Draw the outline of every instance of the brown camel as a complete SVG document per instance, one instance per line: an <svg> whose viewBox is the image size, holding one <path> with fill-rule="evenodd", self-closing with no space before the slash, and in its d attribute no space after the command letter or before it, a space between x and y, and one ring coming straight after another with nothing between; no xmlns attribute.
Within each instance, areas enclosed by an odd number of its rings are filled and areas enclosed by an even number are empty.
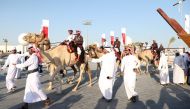
<svg viewBox="0 0 190 109"><path fill-rule="evenodd" d="M74 66L75 63L76 65L75 57L74 53L69 53L67 50L67 46L63 45L60 45L58 46L46 51L41 50L41 53L43 57L43 61L46 63L48 63L48 69L50 73L51 80L49 84L48 90L51 90L52 88L52 81L57 73L62 70L63 70L66 75L67 72L65 67L68 66L72 68L74 72L74 75L73 80L75 76L75 75L77 72L77 71ZM89 75L90 81L89 87L90 86L92 85L91 78L91 71L89 66L87 62L87 61L84 63L78 63L77 66L79 67L80 73L80 74L77 85L76 86L73 90L74 91L76 91L81 81L83 74L84 70L87 70ZM40 41L44 40L42 36L41 38L42 35L39 36L33 33L27 33L29 34L22 36L24 37L20 38L29 43L32 43L39 44ZM44 45L49 49L51 47L48 45Z"/></svg>
<svg viewBox="0 0 190 109"><path fill-rule="evenodd" d="M155 68L156 67L157 68L159 61L159 60L154 59L154 54L153 56L152 50L148 49L144 50L142 50L136 53L136 54L140 61L145 63L145 68L146 66L145 71L146 74L148 72L148 68L149 64L153 64Z"/></svg>
<svg viewBox="0 0 190 109"><path fill-rule="evenodd" d="M93 58L99 58L103 55L104 55L102 51L102 49L101 49L96 45L98 44L93 44L89 45L88 49L89 47L88 52L90 57ZM97 70L100 70L101 68L100 63L97 63ZM118 62L116 62L118 67L120 67L120 60L115 60Z"/></svg>
<svg viewBox="0 0 190 109"><path fill-rule="evenodd" d="M23 40L28 42L29 43L34 43L36 47L40 48L42 50L47 50L51 48L49 39L45 38L43 34L43 33L38 34L34 33L27 33L23 38Z"/></svg>
<svg viewBox="0 0 190 109"><path fill-rule="evenodd" d="M83 74L86 70L89 76L89 86L92 86L92 81L91 72L88 62L87 56L85 54L85 62L83 63L77 63L75 60L75 54L73 53L68 52L67 47L66 45L59 45L47 51L41 51L41 52L43 59L44 62L48 62L52 63L49 65L51 65L50 69L51 75L49 76L51 76L48 89L52 89L52 82L56 74L62 69L64 69L64 72L66 68L65 67L69 66L69 67L75 64L77 64L77 66L78 66L80 70L80 74L77 85L75 87L73 90L74 91L76 91L83 77Z"/></svg>

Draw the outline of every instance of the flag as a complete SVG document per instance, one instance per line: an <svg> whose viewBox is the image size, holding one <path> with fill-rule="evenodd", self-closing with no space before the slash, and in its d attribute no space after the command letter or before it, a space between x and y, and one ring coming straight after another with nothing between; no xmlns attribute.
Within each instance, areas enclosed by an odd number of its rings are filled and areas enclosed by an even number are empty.
<svg viewBox="0 0 190 109"><path fill-rule="evenodd" d="M114 31L110 31L111 43L112 46L114 46Z"/></svg>
<svg viewBox="0 0 190 109"><path fill-rule="evenodd" d="M42 22L42 31L46 39L47 37L48 39L48 32L49 24L49 20L43 19Z"/></svg>
<svg viewBox="0 0 190 109"><path fill-rule="evenodd" d="M104 32L101 36L101 41L103 47L106 40L105 34Z"/></svg>
<svg viewBox="0 0 190 109"><path fill-rule="evenodd" d="M122 28L121 30L122 36L122 40L124 46L126 43L126 28Z"/></svg>
<svg viewBox="0 0 190 109"><path fill-rule="evenodd" d="M185 15L185 30L189 35L190 33L190 15Z"/></svg>

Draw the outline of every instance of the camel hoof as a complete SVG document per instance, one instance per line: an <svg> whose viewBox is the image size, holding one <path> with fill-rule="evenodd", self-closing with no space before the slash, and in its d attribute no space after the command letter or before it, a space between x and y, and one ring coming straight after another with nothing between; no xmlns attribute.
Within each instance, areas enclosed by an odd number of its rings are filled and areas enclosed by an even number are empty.
<svg viewBox="0 0 190 109"><path fill-rule="evenodd" d="M92 84L89 84L88 87L92 87Z"/></svg>
<svg viewBox="0 0 190 109"><path fill-rule="evenodd" d="M76 92L78 90L75 88L71 91Z"/></svg>
<svg viewBox="0 0 190 109"><path fill-rule="evenodd" d="M51 91L53 88L52 87L49 87L45 90Z"/></svg>

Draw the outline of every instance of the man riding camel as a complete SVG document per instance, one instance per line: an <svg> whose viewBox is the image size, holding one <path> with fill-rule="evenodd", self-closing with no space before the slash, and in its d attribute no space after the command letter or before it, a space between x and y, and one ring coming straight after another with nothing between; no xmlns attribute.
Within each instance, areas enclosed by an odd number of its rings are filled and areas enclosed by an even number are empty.
<svg viewBox="0 0 190 109"><path fill-rule="evenodd" d="M81 31L78 30L76 30L76 34L75 34L76 35L73 41L74 41L74 44L77 46L75 47L75 55L76 55L78 61L79 60L79 61L85 61L83 59L84 58L84 54L85 52L84 52L84 48L83 48L83 36L81 36ZM80 57L81 56L81 57ZM80 58L79 57L80 57ZM81 58L81 59L80 58ZM80 60L79 59L80 59Z"/></svg>
<svg viewBox="0 0 190 109"><path fill-rule="evenodd" d="M151 46L151 50L154 57L153 58L154 60L158 58L158 45L156 41L154 39L153 42Z"/></svg>

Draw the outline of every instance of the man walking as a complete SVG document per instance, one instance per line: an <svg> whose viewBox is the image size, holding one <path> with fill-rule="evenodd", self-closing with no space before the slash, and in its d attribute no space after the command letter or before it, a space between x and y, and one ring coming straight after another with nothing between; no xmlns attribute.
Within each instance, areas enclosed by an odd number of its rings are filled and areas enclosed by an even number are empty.
<svg viewBox="0 0 190 109"><path fill-rule="evenodd" d="M133 102L136 102L137 92L135 90L136 80L136 76L137 68L139 63L137 62L139 62L136 56L133 55L132 50L132 49L128 47L127 49L126 56L124 56L121 62L121 72L124 72L124 84L127 96L129 97L127 98Z"/></svg>
<svg viewBox="0 0 190 109"><path fill-rule="evenodd" d="M14 65L18 68L21 68L28 67L28 75L26 81L25 91L24 98L24 105L20 108L23 109L28 109L28 103L34 103L40 101L44 101L45 106L48 106L50 104L50 100L45 94L42 90L41 85L39 78L38 65L38 57L36 56L34 47L31 44L30 46L29 44L28 49L30 56L28 60L21 64L12 64Z"/></svg>
<svg viewBox="0 0 190 109"><path fill-rule="evenodd" d="M108 102L109 102L113 99L112 98L113 87L115 79L115 74L117 69L116 68L116 59L115 54L112 49L112 52L109 47L106 51L106 49L103 49L104 55L98 59L92 59L92 62L97 63L98 63L102 62L100 74L98 83L99 85L100 90L103 96L103 100L104 99Z"/></svg>
<svg viewBox="0 0 190 109"><path fill-rule="evenodd" d="M158 68L160 72L160 83L161 85L165 85L169 84L169 74L168 67L167 58L164 53L164 51L161 51L161 56Z"/></svg>
<svg viewBox="0 0 190 109"><path fill-rule="evenodd" d="M16 48L13 48L12 50L12 54L11 54L8 56L6 61L4 65L1 69L2 70L6 68L8 66L9 66L8 69L6 77L6 86L8 91L7 92L7 93L11 93L11 92L15 91L16 86L15 85L15 80L14 82L15 76L16 74L18 69L13 65L11 64L16 63L16 65L19 61L19 58L17 54L15 53L17 52Z"/></svg>

